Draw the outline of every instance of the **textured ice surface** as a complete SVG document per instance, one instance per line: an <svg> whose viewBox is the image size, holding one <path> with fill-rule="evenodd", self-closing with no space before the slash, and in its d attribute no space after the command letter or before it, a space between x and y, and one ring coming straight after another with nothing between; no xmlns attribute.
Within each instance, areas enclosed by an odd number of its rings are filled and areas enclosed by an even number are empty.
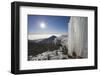
<svg viewBox="0 0 100 76"><path fill-rule="evenodd" d="M68 54L71 55L72 55L73 51L74 52L78 55L77 56L85 57L83 58L87 57L87 48L88 44L87 41L88 43L87 39L88 41L87 34L88 29L87 31L88 28L87 21L87 17L71 17L70 19L68 31Z"/></svg>

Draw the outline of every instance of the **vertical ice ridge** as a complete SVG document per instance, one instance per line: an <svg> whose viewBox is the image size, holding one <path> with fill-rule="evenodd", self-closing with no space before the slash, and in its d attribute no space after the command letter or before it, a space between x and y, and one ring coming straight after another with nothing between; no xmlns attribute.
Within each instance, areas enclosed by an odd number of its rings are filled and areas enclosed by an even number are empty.
<svg viewBox="0 0 100 76"><path fill-rule="evenodd" d="M68 35L68 54L71 55L72 55L74 51L77 55L78 56L83 57L87 57L87 41L88 43L87 38L87 27L88 29L87 21L87 17L71 17L69 22Z"/></svg>

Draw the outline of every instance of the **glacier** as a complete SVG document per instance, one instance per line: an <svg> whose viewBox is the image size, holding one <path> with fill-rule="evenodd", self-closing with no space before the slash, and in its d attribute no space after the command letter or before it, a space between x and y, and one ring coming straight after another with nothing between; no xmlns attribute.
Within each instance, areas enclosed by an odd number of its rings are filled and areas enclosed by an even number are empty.
<svg viewBox="0 0 100 76"><path fill-rule="evenodd" d="M88 35L87 37L88 33L88 28L87 19L88 21L87 17L78 17L72 16L70 19L68 27L68 53L71 57L74 51L75 52L77 56L84 58L87 58L88 54L87 50L89 49L87 49L88 43Z"/></svg>

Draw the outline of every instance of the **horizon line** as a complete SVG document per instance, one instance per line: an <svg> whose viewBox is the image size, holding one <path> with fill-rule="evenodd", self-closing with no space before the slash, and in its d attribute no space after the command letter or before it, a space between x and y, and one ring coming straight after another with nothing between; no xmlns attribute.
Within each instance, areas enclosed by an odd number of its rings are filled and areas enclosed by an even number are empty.
<svg viewBox="0 0 100 76"><path fill-rule="evenodd" d="M28 35L37 34L68 34L68 32L64 33L28 33Z"/></svg>

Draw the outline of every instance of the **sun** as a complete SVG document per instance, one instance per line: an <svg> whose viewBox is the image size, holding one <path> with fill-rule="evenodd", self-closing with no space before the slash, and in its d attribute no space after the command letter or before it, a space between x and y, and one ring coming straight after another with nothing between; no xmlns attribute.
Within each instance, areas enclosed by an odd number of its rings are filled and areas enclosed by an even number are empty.
<svg viewBox="0 0 100 76"><path fill-rule="evenodd" d="M46 24L42 22L41 24L40 22L40 28L45 29L46 28Z"/></svg>

